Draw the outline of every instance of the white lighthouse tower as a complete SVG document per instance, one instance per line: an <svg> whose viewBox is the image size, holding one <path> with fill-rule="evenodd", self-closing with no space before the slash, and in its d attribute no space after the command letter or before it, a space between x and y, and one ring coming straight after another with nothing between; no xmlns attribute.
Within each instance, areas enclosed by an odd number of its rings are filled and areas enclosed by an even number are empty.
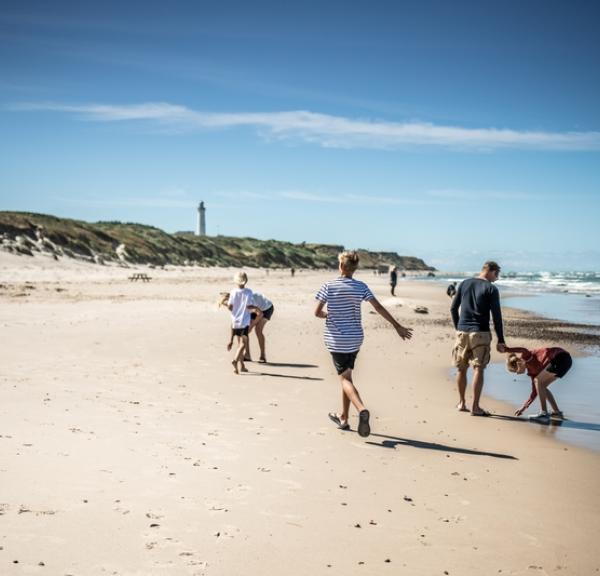
<svg viewBox="0 0 600 576"><path fill-rule="evenodd" d="M201 201L198 207L198 212L196 232L196 236L206 236L206 227L205 214L206 210L203 201Z"/></svg>

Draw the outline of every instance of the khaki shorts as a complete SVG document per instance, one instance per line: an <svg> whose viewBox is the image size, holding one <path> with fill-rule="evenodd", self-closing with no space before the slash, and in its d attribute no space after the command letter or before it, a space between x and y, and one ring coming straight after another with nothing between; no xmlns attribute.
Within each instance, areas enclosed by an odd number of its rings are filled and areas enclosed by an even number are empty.
<svg viewBox="0 0 600 576"><path fill-rule="evenodd" d="M464 332L458 331L456 334L455 344L452 352L454 366L460 369L464 370L468 368L470 363L474 367L478 367L485 368L490 361L490 348L492 337L491 332Z"/></svg>

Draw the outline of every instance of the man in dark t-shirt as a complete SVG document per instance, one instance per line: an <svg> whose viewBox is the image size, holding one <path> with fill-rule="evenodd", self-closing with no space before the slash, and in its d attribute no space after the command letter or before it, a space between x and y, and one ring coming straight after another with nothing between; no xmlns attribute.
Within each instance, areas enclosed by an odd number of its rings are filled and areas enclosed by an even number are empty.
<svg viewBox="0 0 600 576"><path fill-rule="evenodd" d="M479 403L484 381L484 370L490 360L490 347L492 338L490 330L490 315L492 316L498 341L496 348L500 353L505 351L502 319L498 289L492 284L499 278L500 267L495 261L489 261L484 264L478 277L466 279L459 285L450 309L454 326L457 331L453 352L453 362L458 371L456 380L459 393L458 410L468 412L465 398L468 366L472 365L474 371L473 382L473 402L471 412L472 416L487 416L491 414L480 407Z"/></svg>

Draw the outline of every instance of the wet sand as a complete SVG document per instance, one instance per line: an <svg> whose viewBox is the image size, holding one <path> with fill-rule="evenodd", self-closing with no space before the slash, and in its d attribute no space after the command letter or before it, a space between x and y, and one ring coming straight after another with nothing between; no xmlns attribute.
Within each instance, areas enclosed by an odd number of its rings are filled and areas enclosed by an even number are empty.
<svg viewBox="0 0 600 576"><path fill-rule="evenodd" d="M403 343L381 318L363 308L366 339L357 362L356 382L372 414L372 435L366 439L334 428L326 414L339 408L340 392L331 362L322 343L322 323L313 316L315 290L333 274L249 271L250 286L275 302L275 315L266 328L269 365L249 364L250 373L234 376L225 346L229 330L227 313L214 306L219 292L228 289L233 270L213 269L148 270L150 283L129 282L131 270L0 255L0 300L2 304L2 370L0 374L0 563L3 574L141 575L320 574L594 574L600 569L595 543L600 529L600 455L537 434L534 427L512 420L510 407L486 397L483 403L496 417L478 418L455 411L456 392L448 370L453 333L448 315L449 300L437 286L401 281L395 299L388 296L387 277L359 274L403 324L414 327L414 340ZM507 338L521 340L539 320L520 313L506 311ZM416 305L429 307L427 316L414 313ZM560 338L579 329L561 326ZM550 332L535 332L545 344Z"/></svg>

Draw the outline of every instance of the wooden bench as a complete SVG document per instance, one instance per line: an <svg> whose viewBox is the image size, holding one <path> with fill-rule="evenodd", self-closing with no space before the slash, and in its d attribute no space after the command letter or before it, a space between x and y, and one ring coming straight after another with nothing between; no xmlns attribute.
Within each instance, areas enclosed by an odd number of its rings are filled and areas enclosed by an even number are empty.
<svg viewBox="0 0 600 576"><path fill-rule="evenodd" d="M134 281L141 280L144 282L148 282L152 279L145 273L134 273L129 278L130 281Z"/></svg>

